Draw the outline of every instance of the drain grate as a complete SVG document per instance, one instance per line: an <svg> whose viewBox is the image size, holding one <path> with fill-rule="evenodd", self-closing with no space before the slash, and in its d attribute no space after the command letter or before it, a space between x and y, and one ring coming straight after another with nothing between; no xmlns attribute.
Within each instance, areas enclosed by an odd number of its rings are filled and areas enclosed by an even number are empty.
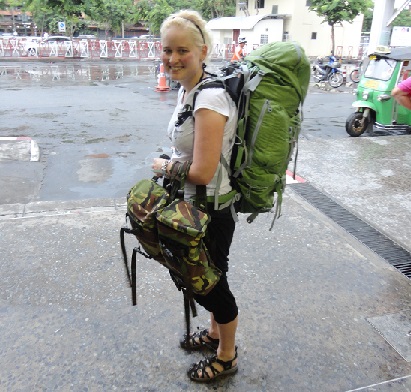
<svg viewBox="0 0 411 392"><path fill-rule="evenodd" d="M411 279L411 253L406 250L350 212L308 183L298 183L289 185L292 189L309 203L322 212L374 252L396 268L407 277Z"/></svg>

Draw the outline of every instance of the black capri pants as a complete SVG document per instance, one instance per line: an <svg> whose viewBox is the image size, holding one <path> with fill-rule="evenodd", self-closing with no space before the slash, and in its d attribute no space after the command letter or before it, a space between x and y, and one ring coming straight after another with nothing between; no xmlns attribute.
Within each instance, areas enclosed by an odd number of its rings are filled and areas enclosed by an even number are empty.
<svg viewBox="0 0 411 392"><path fill-rule="evenodd" d="M220 324L226 324L234 320L238 314L238 308L236 304L235 298L230 289L227 279L229 250L232 242L235 228L235 223L230 208L226 208L220 211L215 211L212 204L208 204L208 213L210 214L211 220L207 228L206 244L213 262L222 272L221 278L214 288L206 295L201 295L195 294L194 297L197 303L213 314L215 321Z"/></svg>

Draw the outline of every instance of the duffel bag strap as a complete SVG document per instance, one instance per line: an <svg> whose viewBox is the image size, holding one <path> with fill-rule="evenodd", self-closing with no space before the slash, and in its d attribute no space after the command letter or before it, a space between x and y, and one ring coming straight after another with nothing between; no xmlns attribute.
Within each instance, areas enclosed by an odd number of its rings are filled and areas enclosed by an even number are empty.
<svg viewBox="0 0 411 392"><path fill-rule="evenodd" d="M173 201L176 197L178 191L184 187L184 183L191 165L191 162L187 161L182 162L176 161L172 163L172 165L168 177L170 181L170 185L171 185L169 193L169 198L168 202Z"/></svg>
<svg viewBox="0 0 411 392"><path fill-rule="evenodd" d="M207 212L207 201L206 186L204 185L197 185L196 188L196 195L194 203L194 206L203 210L203 211Z"/></svg>

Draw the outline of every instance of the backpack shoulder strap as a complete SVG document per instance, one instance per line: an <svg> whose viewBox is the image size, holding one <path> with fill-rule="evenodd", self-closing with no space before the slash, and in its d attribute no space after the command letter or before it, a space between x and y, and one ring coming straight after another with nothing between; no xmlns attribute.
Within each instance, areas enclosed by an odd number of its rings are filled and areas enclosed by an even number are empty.
<svg viewBox="0 0 411 392"><path fill-rule="evenodd" d="M193 113L197 96L202 90L214 88L223 89L228 93L237 106L238 105L240 93L238 89L240 85L239 82L243 83L243 79L239 79L236 75L232 74L225 77L210 78L203 81L203 83L199 85L194 93L191 114L194 119ZM220 156L220 165L218 173L215 194L213 198L214 208L216 210L222 209L230 206L231 207L234 220L238 220L234 210L234 204L238 199L239 195L237 191L234 190L221 199L219 196L219 191L222 180L222 169L224 168L228 173L229 177L231 177L232 173L230 166L226 161L222 153Z"/></svg>
<svg viewBox="0 0 411 392"><path fill-rule="evenodd" d="M203 82L198 86L196 91L194 92L192 108L194 110L196 99L198 95L202 90L214 88L225 88L225 87L223 83L220 79L211 78L213 79L210 78L203 80Z"/></svg>

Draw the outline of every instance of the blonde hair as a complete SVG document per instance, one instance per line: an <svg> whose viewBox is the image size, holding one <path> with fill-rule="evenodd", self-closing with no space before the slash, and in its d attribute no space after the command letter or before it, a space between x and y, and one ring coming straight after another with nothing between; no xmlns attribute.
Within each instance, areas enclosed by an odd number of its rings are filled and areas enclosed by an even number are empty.
<svg viewBox="0 0 411 392"><path fill-rule="evenodd" d="M161 26L160 31L161 36L163 36L166 30L172 26L176 26L187 30L193 35L195 46L202 47L204 44L207 48L207 55L205 61L209 59L211 54L212 48L212 42L211 35L206 28L206 22L197 11L189 10L182 10L174 14L172 14L164 20Z"/></svg>

